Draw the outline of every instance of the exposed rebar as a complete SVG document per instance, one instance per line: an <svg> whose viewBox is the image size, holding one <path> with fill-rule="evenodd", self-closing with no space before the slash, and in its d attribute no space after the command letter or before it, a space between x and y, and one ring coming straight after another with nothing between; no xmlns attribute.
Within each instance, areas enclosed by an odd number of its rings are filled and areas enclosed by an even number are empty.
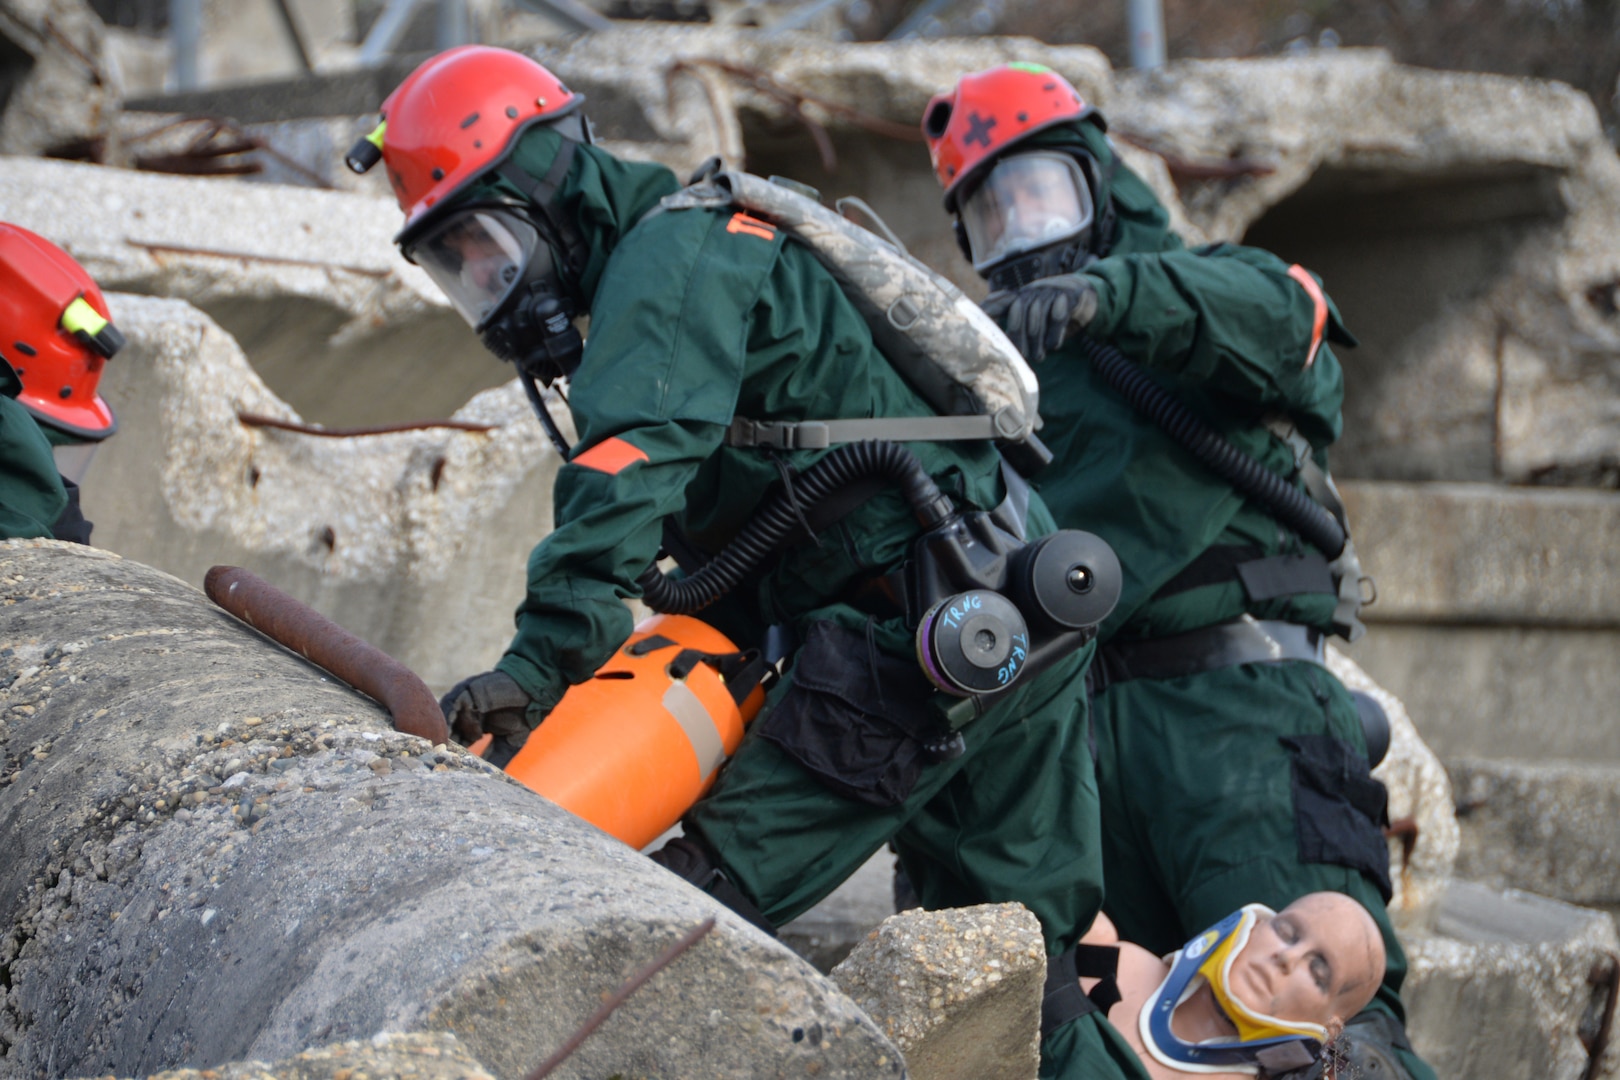
<svg viewBox="0 0 1620 1080"><path fill-rule="evenodd" d="M480 433L496 430L498 425L451 420L425 420L373 426L346 428L334 428L284 420L250 412L238 411L237 418L244 426L273 428L313 436L339 438L361 437L442 428Z"/></svg>
<svg viewBox="0 0 1620 1080"><path fill-rule="evenodd" d="M417 675L404 665L246 569L217 565L208 570L203 589L211 600L233 616L383 705L391 714L395 729L440 744L449 741L449 732L436 699Z"/></svg>
<svg viewBox="0 0 1620 1080"><path fill-rule="evenodd" d="M549 1075L581 1045L629 996L714 929L717 920L711 915L620 986L569 1038L561 1047L529 1074L526 1080L542 1080Z"/></svg>

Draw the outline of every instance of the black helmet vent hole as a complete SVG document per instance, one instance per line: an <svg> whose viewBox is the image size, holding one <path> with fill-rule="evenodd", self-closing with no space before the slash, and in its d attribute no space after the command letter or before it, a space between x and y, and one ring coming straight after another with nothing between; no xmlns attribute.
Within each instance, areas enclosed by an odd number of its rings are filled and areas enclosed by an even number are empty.
<svg viewBox="0 0 1620 1080"><path fill-rule="evenodd" d="M926 116L924 125L926 134L931 138L937 139L943 136L948 126L952 110L952 104L948 101L939 101L931 108Z"/></svg>

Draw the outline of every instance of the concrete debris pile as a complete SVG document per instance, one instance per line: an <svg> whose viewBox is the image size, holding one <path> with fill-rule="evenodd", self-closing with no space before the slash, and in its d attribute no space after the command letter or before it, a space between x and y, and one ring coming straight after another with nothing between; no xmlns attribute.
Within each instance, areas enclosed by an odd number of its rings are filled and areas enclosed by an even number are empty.
<svg viewBox="0 0 1620 1080"><path fill-rule="evenodd" d="M1180 63L1153 74L1113 74L1096 51L993 40L851 46L723 29L634 27L544 46L542 59L581 92L609 149L686 171L711 154L868 200L918 256L981 290L953 244L915 127L926 101L957 73L1019 58L1050 63L1105 109L1125 159L1149 180L1189 242L1245 239L1319 271L1363 346L1347 353L1346 433L1334 456L1365 565L1380 584L1369 637L1329 663L1344 682L1380 697L1396 725L1381 776L1390 787L1397 918L1410 939L1412 1036L1445 1076L1487 1070L1593 1080L1620 1074L1602 1017L1614 1010L1613 928L1606 918L1455 882L1457 876L1606 907L1620 903L1613 848L1620 603L1609 549L1617 506L1620 474L1620 165L1587 99L1557 84L1401 68L1380 52L1345 50L1290 59ZM30 800L51 806L52 760L126 774L67 817L60 851L30 847L0 901L20 905L0 1035L18 1061L43 1061L41 1026L81 962L124 979L178 921L198 935L139 979L251 954L266 972L245 988L284 1009L242 1037L204 1044L185 1018L108 1004L109 1034L86 1041L97 997L63 1021L76 1047L148 1038L152 1050L83 1059L82 1070L137 1072L183 1061L282 1056L310 1044L451 1022L478 1063L497 1075L520 1075L564 1026L513 1033L451 1006L453 982L486 1006L518 983L503 1018L533 1003L545 978L577 1014L585 991L559 980L581 957L529 927L547 902L489 869L493 851L561 881L576 860L586 871L562 893L608 921L618 973L702 910L701 897L678 891L677 915L649 920L594 868L605 858L630 891L669 887L645 862L569 827L462 755L402 743L364 703L328 685L218 702L220 672L182 667L177 682L146 685L197 629L58 631L28 621L0 696L0 824L19 837ZM61 242L110 288L176 298L114 297L114 315L131 340L102 383L124 423L90 472L83 501L102 545L194 582L215 561L247 565L419 670L437 689L494 661L506 639L528 549L548 528L555 459L517 388L391 242L400 215L373 175L363 195L185 179L10 157L0 161L0 215ZM291 897L283 929L319 970L295 969L284 946L209 938L242 925L283 824L318 834L332 822L389 821L383 846L418 873L423 850L495 891L436 907L397 907L400 863L364 860ZM724 940L742 950L724 978L774 1001L786 992L795 1021L716 1004L752 1039L839 1037L872 1076L901 1068L881 1029L788 957L728 924ZM197 598L130 562L42 546L5 549L16 599L0 620L127 593L170 618ZM350 75L337 105L260 87L254 123L325 146L364 123L387 89ZM879 860L842 900L799 922L824 968L867 935L888 907L889 863ZM378 1003L402 964L400 933L433 955L443 982L352 1014L318 991L318 975ZM451 416L489 430L435 428L345 440L242 424L239 412L344 426ZM931 1034L882 1001L872 1009L926 1070ZM714 1046L707 984L691 991L683 1040ZM120 641L122 668L101 678L96 705L77 666ZM349 960L312 942L322 918L374 951ZM499 913L499 927L460 927L443 942L421 927L469 910ZM236 650L232 678L282 671L280 653ZM177 113L231 111L224 92L154 105ZM247 991L208 983L194 1000L202 1018ZM372 815L401 809L417 784L438 785L410 823ZM868 954L931 924L919 916L874 938ZM0 31L36 6L0 1ZM119 756L136 732L149 752L137 767ZM2 133L33 91L19 82Z"/></svg>
<svg viewBox="0 0 1620 1080"><path fill-rule="evenodd" d="M640 855L582 823L469 754L392 731L382 710L211 606L194 588L131 560L50 540L0 544L0 830L9 847L0 867L0 960L7 973L0 1005L0 1076L148 1075L181 1064L278 1059L314 1046L392 1032L450 1032L494 1076L523 1076L564 1043L610 992L708 916L719 924L614 1013L555 1076L581 1078L613 1075L901 1077L901 1055L857 1006L799 958Z"/></svg>

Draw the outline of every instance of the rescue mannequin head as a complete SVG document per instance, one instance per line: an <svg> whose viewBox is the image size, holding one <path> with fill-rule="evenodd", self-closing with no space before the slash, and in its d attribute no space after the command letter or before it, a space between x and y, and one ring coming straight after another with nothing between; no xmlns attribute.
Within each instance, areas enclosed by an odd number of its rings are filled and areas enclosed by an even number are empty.
<svg viewBox="0 0 1620 1080"><path fill-rule="evenodd" d="M1095 195L1097 163L1089 152L1076 145L1045 146L1036 136L1060 125L1101 120L1073 86L1058 73L1037 64L1015 63L964 76L950 93L934 96L924 114L923 130L937 176L945 192L945 208L956 217L957 240L976 269L999 289L1078 269L1095 250L1102 232Z"/></svg>
<svg viewBox="0 0 1620 1080"><path fill-rule="evenodd" d="M384 102L379 126L349 152L349 167L362 172L381 161L407 220L396 240L406 258L422 267L494 354L547 383L576 367L583 344L571 321L579 306L577 286L583 247L572 224L551 205L577 145L591 143L591 131L580 109L584 100L538 63L512 50L477 45L455 48L424 61ZM561 136L552 177L516 177L524 196L490 194L491 179L502 173L521 137L540 126Z"/></svg>
<svg viewBox="0 0 1620 1080"><path fill-rule="evenodd" d="M1227 973L1227 993L1254 1012L1286 1020L1319 1024L1336 1038L1346 1020L1370 1003L1383 977L1386 957L1382 937L1373 918L1359 902L1339 892L1318 892L1305 895L1272 916L1259 918Z"/></svg>
<svg viewBox="0 0 1620 1080"><path fill-rule="evenodd" d="M49 241L21 227L0 223L0 356L15 372L22 385L16 399L28 409L55 449L59 472L75 482L82 477L96 445L117 430L115 413L98 391L103 366L124 345L124 338L112 324L107 303L93 279L71 256Z"/></svg>
<svg viewBox="0 0 1620 1080"><path fill-rule="evenodd" d="M1341 893L1309 893L1277 913L1261 904L1248 904L1195 937L1154 967L1157 986L1137 1008L1135 1029L1143 1051L1161 1065L1188 1073L1280 1073L1310 1065L1372 998L1384 975L1385 957L1381 933L1370 915L1357 901Z"/></svg>

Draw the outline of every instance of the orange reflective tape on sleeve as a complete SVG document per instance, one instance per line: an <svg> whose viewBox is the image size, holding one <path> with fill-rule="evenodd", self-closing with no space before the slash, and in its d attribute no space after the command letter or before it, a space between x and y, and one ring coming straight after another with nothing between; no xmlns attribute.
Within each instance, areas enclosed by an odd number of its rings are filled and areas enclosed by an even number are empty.
<svg viewBox="0 0 1620 1080"><path fill-rule="evenodd" d="M650 460L645 452L620 438L614 437L601 442L572 459L570 464L578 465L611 475L616 475L631 464Z"/></svg>
<svg viewBox="0 0 1620 1080"><path fill-rule="evenodd" d="M1299 264L1293 264L1288 271L1288 276L1300 284L1311 298L1315 308L1311 343L1304 365L1307 370L1312 366L1323 341L1328 315L1328 305L1324 294L1320 286L1308 271Z"/></svg>
<svg viewBox="0 0 1620 1080"><path fill-rule="evenodd" d="M769 241L775 238L775 228L769 223L753 217L742 211L737 211L727 224L727 232L734 234L743 234Z"/></svg>

